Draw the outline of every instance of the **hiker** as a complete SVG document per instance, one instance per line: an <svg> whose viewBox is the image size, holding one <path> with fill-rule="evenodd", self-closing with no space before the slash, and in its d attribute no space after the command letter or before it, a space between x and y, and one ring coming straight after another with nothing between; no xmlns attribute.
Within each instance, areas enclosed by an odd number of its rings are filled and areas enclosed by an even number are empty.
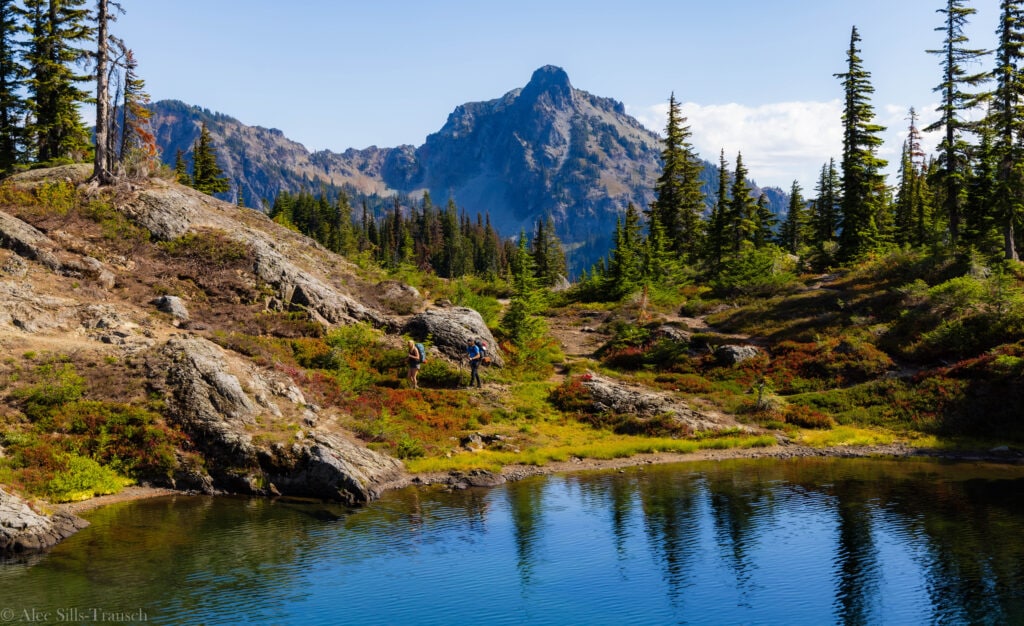
<svg viewBox="0 0 1024 626"><path fill-rule="evenodd" d="M471 378L469 384L470 388L475 380L477 388L483 387L479 375L479 367L481 362L482 356L479 348L473 340L469 340L467 344L467 351L471 372Z"/></svg>
<svg viewBox="0 0 1024 626"><path fill-rule="evenodd" d="M418 388L417 376L423 357L418 347L414 341L410 340L408 344L407 360L408 366L408 371L407 375L409 383L412 388Z"/></svg>

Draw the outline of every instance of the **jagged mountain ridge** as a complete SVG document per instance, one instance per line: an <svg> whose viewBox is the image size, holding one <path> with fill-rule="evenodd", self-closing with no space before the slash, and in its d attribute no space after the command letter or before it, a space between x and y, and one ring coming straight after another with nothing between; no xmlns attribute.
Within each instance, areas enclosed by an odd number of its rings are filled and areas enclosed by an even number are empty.
<svg viewBox="0 0 1024 626"><path fill-rule="evenodd" d="M188 154L203 122L209 127L222 167L252 207L280 192L325 187L378 196L405 194L416 200L425 190L438 202L451 198L468 214L489 213L493 224L504 237L531 231L538 218L551 214L570 255L570 268L578 273L609 250L615 223L630 202L645 209L653 199L653 188L661 167L659 137L626 113L622 103L573 88L564 69L548 65L535 71L528 84L494 100L458 105L439 132L429 135L423 145L310 152L278 130L245 125L235 119L172 100L153 104L153 122L164 160L172 164L178 149ZM765 189L776 213L784 212L786 198L782 190ZM718 167L705 161L705 195L711 197Z"/></svg>

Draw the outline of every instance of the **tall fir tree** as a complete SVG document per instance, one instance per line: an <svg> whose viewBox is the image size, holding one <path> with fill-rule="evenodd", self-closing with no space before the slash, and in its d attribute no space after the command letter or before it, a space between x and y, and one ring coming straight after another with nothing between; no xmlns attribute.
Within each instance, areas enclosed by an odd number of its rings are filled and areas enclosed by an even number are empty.
<svg viewBox="0 0 1024 626"><path fill-rule="evenodd" d="M938 183L943 189L944 212L947 219L951 242L955 248L959 243L968 172L968 153L969 145L963 135L971 127L964 115L978 104L979 95L968 90L977 87L986 80L985 72L969 73L967 67L988 53L984 50L967 47L968 38L965 33L968 17L976 13L976 9L966 6L968 0L947 0L945 7L936 11L944 15L943 25L934 29L945 34L942 48L926 51L940 57L943 77L941 83L933 89L941 95L941 102L936 110L941 117L923 130L930 131L944 129L944 135L939 145L939 162L941 166Z"/></svg>
<svg viewBox="0 0 1024 626"><path fill-rule="evenodd" d="M701 252L704 203L700 178L702 165L689 141L691 133L673 92L670 98L668 118L662 154L662 172L655 185L656 199L651 208L651 214L656 215L665 232L668 248L685 258L693 259Z"/></svg>
<svg viewBox="0 0 1024 626"><path fill-rule="evenodd" d="M812 242L815 248L822 252L832 243L836 241L840 220L842 187L834 159L830 159L829 163L823 165L815 190L816 196L814 203L814 210L811 218Z"/></svg>
<svg viewBox="0 0 1024 626"><path fill-rule="evenodd" d="M725 231L731 234L732 252L737 253L754 244L757 228L757 203L751 194L751 188L748 184L747 179L748 173L742 159L742 154L738 152L730 192L730 198L727 214L725 218Z"/></svg>
<svg viewBox="0 0 1024 626"><path fill-rule="evenodd" d="M755 225L753 241L755 248L763 248L771 242L775 237L775 230L778 220L776 216L770 209L768 198L766 194L761 193L756 202L755 221Z"/></svg>
<svg viewBox="0 0 1024 626"><path fill-rule="evenodd" d="M716 274L721 264L730 241L727 234L726 220L729 213L729 198L728 194L730 179L728 165L724 155L724 149L721 149L718 170L718 183L715 198L715 202L708 223L707 234L705 242L705 259L712 275Z"/></svg>
<svg viewBox="0 0 1024 626"><path fill-rule="evenodd" d="M193 187L197 190L210 195L225 192L230 189L230 183L217 163L216 154L212 144L211 136L204 122L200 130L200 135L194 144L193 151L193 170L191 178Z"/></svg>
<svg viewBox="0 0 1024 626"><path fill-rule="evenodd" d="M869 99L874 90L870 82L870 73L863 68L858 45L861 40L857 28L853 26L847 56L847 71L835 75L842 83L844 93L842 174L841 225L839 239L839 258L844 261L855 260L878 246L881 234L878 223L878 214L887 209L884 176L881 171L887 164L875 154L882 143L881 133L886 129L873 122L875 114Z"/></svg>
<svg viewBox="0 0 1024 626"><path fill-rule="evenodd" d="M79 106L90 100L90 94L78 86L92 78L79 72L92 55L84 48L95 34L85 0L23 0L26 32L28 36L25 57L29 72L28 85L30 107L34 121L29 128L37 161L44 162L60 159L82 160L90 148L89 134L81 119Z"/></svg>
<svg viewBox="0 0 1024 626"><path fill-rule="evenodd" d="M561 242L557 236L552 218L549 214L544 218L538 218L534 237L531 245L537 276L543 286L549 287L554 285L560 280L565 278L566 270L566 262L565 255Z"/></svg>
<svg viewBox="0 0 1024 626"><path fill-rule="evenodd" d="M798 182L794 180L791 187L787 215L780 229L778 240L782 248L788 252L795 255L800 253L801 248L804 244L805 235L807 227L806 202L803 197L803 191Z"/></svg>
<svg viewBox="0 0 1024 626"><path fill-rule="evenodd" d="M18 57L19 47L17 37L20 24L15 0L0 0L0 176L11 172L15 165L25 160L25 139L24 124L28 106L22 94L26 72Z"/></svg>
<svg viewBox="0 0 1024 626"><path fill-rule="evenodd" d="M986 124L993 130L993 151L996 162L995 187L992 199L993 212L1000 225L1003 239L1003 256L1009 260L1020 260L1017 247L1018 225L1024 215L1024 3L1019 0L1001 0L999 24L997 31L999 40L994 71L995 87Z"/></svg>

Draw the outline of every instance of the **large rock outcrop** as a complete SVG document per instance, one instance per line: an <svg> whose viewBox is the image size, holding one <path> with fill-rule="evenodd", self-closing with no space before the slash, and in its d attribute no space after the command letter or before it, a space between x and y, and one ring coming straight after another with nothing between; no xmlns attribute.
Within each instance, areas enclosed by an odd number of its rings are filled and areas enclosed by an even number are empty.
<svg viewBox="0 0 1024 626"><path fill-rule="evenodd" d="M750 429L720 415L696 410L670 393L654 391L640 386L629 385L590 373L582 378L582 383L590 392L595 410L600 412L611 411L616 413L633 415L644 418L667 415L680 422L686 424L693 432L713 432L736 428L746 431Z"/></svg>
<svg viewBox="0 0 1024 626"><path fill-rule="evenodd" d="M62 512L49 516L38 513L30 508L25 501L0 489L0 557L30 553L47 549L84 527L88 526L88 522L74 515Z"/></svg>
<svg viewBox="0 0 1024 626"><path fill-rule="evenodd" d="M467 343L478 339L486 342L493 365L502 366L504 363L493 336L477 310L465 307L444 307L427 310L410 318L402 330L418 340L425 340L429 337L433 345L443 354L454 360L465 359Z"/></svg>
<svg viewBox="0 0 1024 626"><path fill-rule="evenodd" d="M107 289L114 288L115 276L102 262L90 256L76 255L68 252L60 245L34 227L0 210L0 248L6 248L29 260L35 261L54 271L70 277L94 280Z"/></svg>
<svg viewBox="0 0 1024 626"><path fill-rule="evenodd" d="M339 278L330 283L324 277L351 275L351 271L339 274L329 263L344 263L338 256L328 261L326 251L313 241L274 224L263 215L254 211L246 211L243 216L254 224L246 224L240 211L209 196L186 188L165 185L142 190L125 210L132 220L146 228L158 239L171 240L192 232L217 229L252 251L254 274L274 289L279 306L302 308L327 325L366 322L380 328L394 330L396 323L385 314L366 306L344 290Z"/></svg>
<svg viewBox="0 0 1024 626"><path fill-rule="evenodd" d="M364 503L377 497L384 485L400 478L404 469L399 461L370 450L346 437L307 408L302 392L286 378L233 357L215 344L196 336L180 335L171 338L152 365L152 376L167 395L168 413L190 437L206 459L213 486L226 491L270 495L282 494L325 498L353 504Z"/></svg>

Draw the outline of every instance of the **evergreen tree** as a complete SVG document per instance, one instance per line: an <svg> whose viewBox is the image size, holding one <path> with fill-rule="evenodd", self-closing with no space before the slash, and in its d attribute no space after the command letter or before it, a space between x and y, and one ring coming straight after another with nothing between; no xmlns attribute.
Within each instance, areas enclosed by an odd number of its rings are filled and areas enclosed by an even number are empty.
<svg viewBox="0 0 1024 626"><path fill-rule="evenodd" d="M752 245L756 236L757 226L757 204L751 194L751 189L748 185L747 180L748 173L743 163L741 153L738 153L731 188L728 209L725 219L725 231L732 234L732 250L735 254L748 245Z"/></svg>
<svg viewBox="0 0 1024 626"><path fill-rule="evenodd" d="M819 251L823 251L830 243L836 241L840 218L841 192L841 184L834 159L830 159L829 164L823 165L815 191L816 197L812 219L813 244Z"/></svg>
<svg viewBox="0 0 1024 626"><path fill-rule="evenodd" d="M176 182L184 185L191 186L192 183L188 168L184 158L184 152L179 148L176 152L174 168Z"/></svg>
<svg viewBox="0 0 1024 626"><path fill-rule="evenodd" d="M710 216L706 241L706 259L713 275L718 271L729 244L726 228L726 220L729 213L729 201L728 192L730 177L727 163L724 156L724 148L720 152L718 172L718 183L715 202Z"/></svg>
<svg viewBox="0 0 1024 626"><path fill-rule="evenodd" d="M773 240L777 223L777 217L771 212L768 199L765 193L760 194L756 203L755 220L755 227L753 241L754 247L760 249L767 245Z"/></svg>
<svg viewBox="0 0 1024 626"><path fill-rule="evenodd" d="M693 258L701 250L702 236L702 214L704 206L700 177L703 168L689 141L691 134L673 93L670 98L668 119L662 155L663 170L655 186L656 199L651 208L651 213L663 227L668 241L668 248L683 256Z"/></svg>
<svg viewBox="0 0 1024 626"><path fill-rule="evenodd" d="M26 71L19 61L17 54L18 47L16 38L19 27L18 14L15 9L15 0L0 0L0 176L11 172L15 165L25 160L25 143L24 122L27 109L27 104L22 93Z"/></svg>
<svg viewBox="0 0 1024 626"><path fill-rule="evenodd" d="M84 8L85 0L23 0L28 39L25 57L29 71L28 87L34 123L30 128L38 162L45 162L57 159L81 160L89 149L89 133L80 119L79 104L89 101L90 95L77 85L91 78L75 71L92 55L83 47L96 33L89 23L89 11Z"/></svg>
<svg viewBox="0 0 1024 626"><path fill-rule="evenodd" d="M847 57L847 72L834 75L842 81L844 92L842 176L841 225L839 254L842 260L849 261L859 257L875 248L879 244L880 234L877 219L879 213L886 209L884 176L880 171L887 163L875 155L882 142L880 134L885 128L873 123L875 113L868 97L874 90L870 82L870 73L863 69L857 44L861 40L856 27L853 27Z"/></svg>
<svg viewBox="0 0 1024 626"><path fill-rule="evenodd" d="M442 237L441 248L439 252L439 262L435 266L439 276L446 278L456 278L461 276L465 273L465 269L462 265L463 256L463 248L462 235L458 217L457 208L453 199L449 199L445 209L441 216L441 225Z"/></svg>
<svg viewBox="0 0 1024 626"><path fill-rule="evenodd" d="M963 137L963 132L971 127L963 116L979 102L979 95L966 91L981 84L986 78L985 72L970 74L966 69L969 64L976 62L988 52L980 49L971 49L966 46L968 40L964 31L969 16L977 11L966 6L966 0L947 0L946 7L937 11L945 15L944 24L934 30L944 33L943 48L926 52L940 56L943 76L942 82L933 90L941 94L941 101L937 111L941 116L936 122L926 127L926 131L944 129L945 133L939 147L941 169L938 182L944 189L944 207L953 246L957 246L959 241L968 167L968 143Z"/></svg>
<svg viewBox="0 0 1024 626"><path fill-rule="evenodd" d="M909 122L908 135L902 149L899 173L899 181L894 206L893 224L894 230L893 237L896 244L916 247L924 245L931 239L931 206L928 191L921 139L917 124L917 115L915 109L911 106L908 116Z"/></svg>
<svg viewBox="0 0 1024 626"><path fill-rule="evenodd" d="M538 279L543 286L553 286L561 279L565 278L566 270L566 261L562 245L555 232L555 225L549 214L545 219L538 218L534 238L531 246Z"/></svg>
<svg viewBox="0 0 1024 626"><path fill-rule="evenodd" d="M994 141L994 130L989 124L980 124L975 128L979 143L969 148L969 170L967 174L961 238L964 243L987 254L998 254L1004 251L998 242L999 222L996 196L998 187L999 156ZM1011 245L1009 249L1015 254L1015 246Z"/></svg>
<svg viewBox="0 0 1024 626"><path fill-rule="evenodd" d="M513 294L501 321L501 325L512 344L519 348L526 348L531 341L541 336L545 332L544 322L536 315L543 303L540 297L533 255L530 253L525 232L520 232L517 247L510 261L510 276L513 289Z"/></svg>
<svg viewBox="0 0 1024 626"><path fill-rule="evenodd" d="M629 202L624 220L617 220L614 238L614 246L610 252L610 259L607 269L601 268L604 275L607 294L613 298L620 298L633 292L640 284L643 278L643 248L644 244L640 222L640 215L635 206Z"/></svg>
<svg viewBox="0 0 1024 626"><path fill-rule="evenodd" d="M1018 224L1024 214L1024 66L1024 3L1019 0L1001 0L999 25L997 32L999 37L994 74L996 85L991 100L991 107L986 122L993 132L993 155L996 161L995 186L991 199L995 217L1001 226L1004 258L1011 260L1020 260L1016 242Z"/></svg>
<svg viewBox="0 0 1024 626"><path fill-rule="evenodd" d="M193 161L192 186L197 190L210 195L224 192L229 190L230 186L229 182L218 165L210 134L204 122L201 127L200 136L193 145Z"/></svg>
<svg viewBox="0 0 1024 626"><path fill-rule="evenodd" d="M802 189L798 182L794 180L791 187L789 204L786 219L781 226L778 239L782 248L794 255L799 254L801 247L804 243L804 235L806 228L805 201L802 195Z"/></svg>

